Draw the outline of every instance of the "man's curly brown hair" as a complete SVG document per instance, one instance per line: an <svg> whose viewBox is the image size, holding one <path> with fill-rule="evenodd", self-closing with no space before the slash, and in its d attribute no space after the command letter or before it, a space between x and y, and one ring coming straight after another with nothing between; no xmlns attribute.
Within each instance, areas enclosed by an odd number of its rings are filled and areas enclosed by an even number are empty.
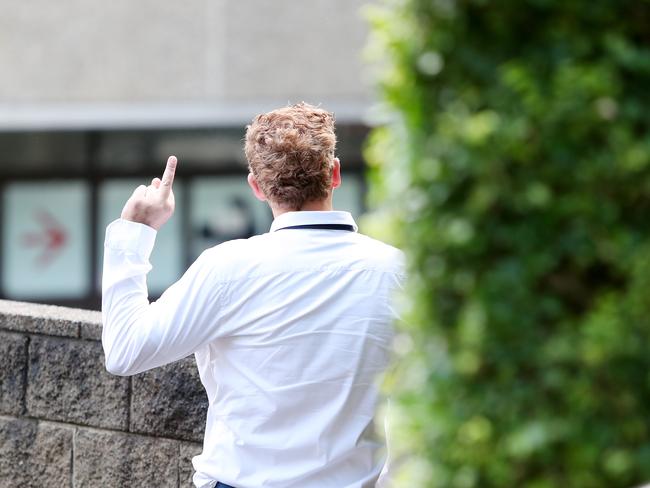
<svg viewBox="0 0 650 488"><path fill-rule="evenodd" d="M321 200L327 197L331 189L333 161L336 142L333 114L304 102L256 116L246 131L245 152L249 165L249 169L267 199L285 210L299 210L308 202Z"/></svg>

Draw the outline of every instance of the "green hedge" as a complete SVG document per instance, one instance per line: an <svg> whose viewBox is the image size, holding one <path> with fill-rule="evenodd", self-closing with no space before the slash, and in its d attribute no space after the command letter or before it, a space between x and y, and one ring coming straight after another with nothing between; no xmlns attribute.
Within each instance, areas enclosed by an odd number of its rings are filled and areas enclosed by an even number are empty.
<svg viewBox="0 0 650 488"><path fill-rule="evenodd" d="M646 0L574 1L570 0L386 0L368 11L373 30L368 50L377 61L384 125L372 132L366 153L371 164L371 194L382 210L376 222L408 253L410 276L404 307L406 324L395 345L403 357L387 383L399 406L392 418L398 453L404 457L400 486L544 488L627 487L650 480L650 2Z"/></svg>

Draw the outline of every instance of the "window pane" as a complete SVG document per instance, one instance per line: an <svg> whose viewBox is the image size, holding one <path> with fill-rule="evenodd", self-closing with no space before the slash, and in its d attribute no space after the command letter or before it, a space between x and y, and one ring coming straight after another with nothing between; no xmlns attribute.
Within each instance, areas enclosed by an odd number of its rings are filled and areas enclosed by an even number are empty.
<svg viewBox="0 0 650 488"><path fill-rule="evenodd" d="M334 190L333 197L333 206L334 210L349 211L356 220L363 212L363 188L363 180L361 175L354 173L344 173L342 176L342 182L340 187Z"/></svg>
<svg viewBox="0 0 650 488"><path fill-rule="evenodd" d="M190 187L191 217L191 254L194 259L205 249L225 241L233 239L246 238L256 234L268 232L272 219L272 215L267 205L255 199L246 181L246 177L243 173L241 176L221 177L206 177L193 179Z"/></svg>
<svg viewBox="0 0 650 488"><path fill-rule="evenodd" d="M145 162L151 159L151 148L156 134L144 131L140 132L130 132L116 131L103 133L100 138L96 150L96 156L99 169L106 173L111 173L130 174L144 171L148 167Z"/></svg>
<svg viewBox="0 0 650 488"><path fill-rule="evenodd" d="M165 161L170 154L176 155L185 170L210 171L215 171L223 169L238 170L244 170L247 166L244 151L244 128L235 130L229 129L194 131L185 131L161 133L157 139L153 154L154 159L158 161Z"/></svg>
<svg viewBox="0 0 650 488"><path fill-rule="evenodd" d="M183 180L175 180L174 185L174 194L176 202L176 213L161 229L158 233L150 261L153 268L147 276L148 289L151 295L159 295L169 286L179 279L184 271L182 244L182 224L181 220L183 196ZM99 188L99 207L97 228L99 249L98 256L98 270L102 269L104 235L108 224L119 217L126 201L138 185L149 183L140 179L107 180ZM97 290L101 289L101 283L97 283Z"/></svg>
<svg viewBox="0 0 650 488"><path fill-rule="evenodd" d="M83 133L6 133L0 135L0 175L36 176L40 174L74 173L81 173L85 170L84 163L86 147L86 140Z"/></svg>
<svg viewBox="0 0 650 488"><path fill-rule="evenodd" d="M7 186L4 193L3 266L2 284L6 297L31 299L38 298L76 298L85 296L89 290L90 273L89 260L89 218L88 211L89 193L87 185L83 181L67 182L50 181L42 183L14 183Z"/></svg>

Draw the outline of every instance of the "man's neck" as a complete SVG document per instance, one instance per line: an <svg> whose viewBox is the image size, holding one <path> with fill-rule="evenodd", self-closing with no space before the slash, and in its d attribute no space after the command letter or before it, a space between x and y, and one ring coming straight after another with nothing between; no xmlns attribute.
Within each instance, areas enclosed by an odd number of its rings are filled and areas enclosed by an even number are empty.
<svg viewBox="0 0 650 488"><path fill-rule="evenodd" d="M274 218L277 218L278 216L288 212L297 211L333 211L332 199L333 198L329 197L323 200L306 202L299 210L283 207L279 207L274 205L270 205Z"/></svg>

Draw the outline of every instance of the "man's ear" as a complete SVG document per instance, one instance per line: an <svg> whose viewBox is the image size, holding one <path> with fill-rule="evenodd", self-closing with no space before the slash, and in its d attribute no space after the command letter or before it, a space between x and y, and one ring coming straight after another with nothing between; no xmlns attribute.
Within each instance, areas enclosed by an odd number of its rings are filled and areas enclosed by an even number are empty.
<svg viewBox="0 0 650 488"><path fill-rule="evenodd" d="M263 201L267 201L267 199L261 190L253 174L249 172L247 179L249 185L253 192L253 193L258 200Z"/></svg>
<svg viewBox="0 0 650 488"><path fill-rule="evenodd" d="M332 189L334 189L338 188L341 184L340 161L338 157L337 157L333 159L332 178Z"/></svg>

